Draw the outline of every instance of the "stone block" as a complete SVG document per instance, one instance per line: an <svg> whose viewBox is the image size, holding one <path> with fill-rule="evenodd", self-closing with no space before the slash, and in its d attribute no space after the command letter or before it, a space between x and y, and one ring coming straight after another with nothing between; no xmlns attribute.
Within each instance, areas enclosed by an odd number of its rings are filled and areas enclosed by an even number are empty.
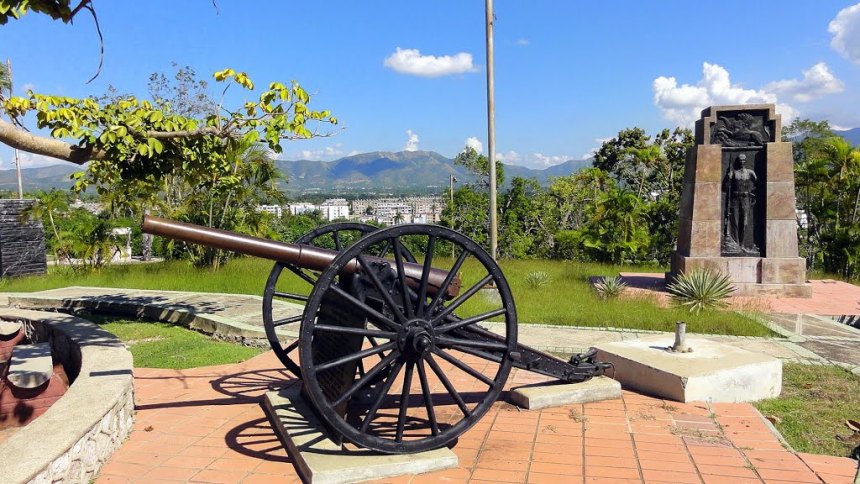
<svg viewBox="0 0 860 484"><path fill-rule="evenodd" d="M761 269L761 283L766 284L804 284L806 281L806 260L797 256L796 258L766 258L762 260Z"/></svg>
<svg viewBox="0 0 860 484"><path fill-rule="evenodd" d="M695 221L716 220L721 220L721 184L713 182L704 182L695 184L694 198L693 203L693 215L692 219Z"/></svg>
<svg viewBox="0 0 860 484"><path fill-rule="evenodd" d="M447 448L411 454L398 454L388 455L366 450L343 450L341 446L328 439L317 417L309 406L302 398L300 385L293 385L280 391L266 392L264 400L264 407L276 432L284 444L304 483L347 483L421 473L456 467L458 463L458 456Z"/></svg>
<svg viewBox="0 0 860 484"><path fill-rule="evenodd" d="M726 258L727 264L727 269L726 273L733 282L744 283L756 283L761 282L761 258L753 257L732 257Z"/></svg>
<svg viewBox="0 0 860 484"><path fill-rule="evenodd" d="M720 256L721 234L721 221L717 219L715 220L694 220L691 222L690 237L690 248L689 252L691 257L705 257Z"/></svg>
<svg viewBox="0 0 860 484"><path fill-rule="evenodd" d="M792 150L792 144L789 142L776 142L766 144L766 151L767 161L766 176L768 182L794 182L794 164Z"/></svg>
<svg viewBox="0 0 860 484"><path fill-rule="evenodd" d="M677 247L677 252L686 256L690 256L690 248L692 227L692 223L691 219L682 216L679 220Z"/></svg>
<svg viewBox="0 0 860 484"><path fill-rule="evenodd" d="M701 145L696 147L696 151L697 157L696 162L695 183L706 182L721 183L723 175L722 172L722 154L720 145Z"/></svg>
<svg viewBox="0 0 860 484"><path fill-rule="evenodd" d="M695 188L695 184L691 182L689 183L683 183L682 190L679 206L679 214L680 218L692 219L693 213L693 196Z"/></svg>
<svg viewBox="0 0 860 484"><path fill-rule="evenodd" d="M773 182L769 181L766 185L766 205L765 207L767 220L787 220L796 221L795 202L795 187L793 182Z"/></svg>
<svg viewBox="0 0 860 484"><path fill-rule="evenodd" d="M765 256L769 258L777 258L798 257L797 224L795 219L790 220L767 220L766 225L766 237Z"/></svg>
<svg viewBox="0 0 860 484"><path fill-rule="evenodd" d="M805 298L812 297L812 287L810 283L796 284L765 284L739 283L734 285L735 289L734 295L743 296L776 297Z"/></svg>
<svg viewBox="0 0 860 484"><path fill-rule="evenodd" d="M515 388L510 393L511 402L523 408L534 410L572 404L579 404L621 398L621 383L605 376L599 376L584 382L576 383L556 383L552 382Z"/></svg>
<svg viewBox="0 0 860 484"><path fill-rule="evenodd" d="M728 267L727 258L717 257L684 257L680 265L683 269L680 271L687 273L699 270L709 270L713 272L728 273Z"/></svg>
<svg viewBox="0 0 860 484"><path fill-rule="evenodd" d="M690 353L674 353L665 349L674 343L674 336L668 334L632 340L599 344L596 359L613 363L616 371L615 377L624 387L649 395L683 402L698 401L723 402L746 402L776 397L781 393L782 373L782 364L780 360L767 355L747 351L731 345L698 338L687 338L687 344L694 350Z"/></svg>

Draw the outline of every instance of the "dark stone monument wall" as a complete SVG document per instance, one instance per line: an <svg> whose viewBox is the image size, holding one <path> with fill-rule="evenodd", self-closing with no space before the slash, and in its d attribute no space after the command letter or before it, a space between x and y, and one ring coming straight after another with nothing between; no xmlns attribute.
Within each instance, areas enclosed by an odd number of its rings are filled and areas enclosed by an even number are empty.
<svg viewBox="0 0 860 484"><path fill-rule="evenodd" d="M33 200L0 200L0 276L15 276L29 274L46 274L46 247L43 228L41 220L22 220L21 214L36 202Z"/></svg>

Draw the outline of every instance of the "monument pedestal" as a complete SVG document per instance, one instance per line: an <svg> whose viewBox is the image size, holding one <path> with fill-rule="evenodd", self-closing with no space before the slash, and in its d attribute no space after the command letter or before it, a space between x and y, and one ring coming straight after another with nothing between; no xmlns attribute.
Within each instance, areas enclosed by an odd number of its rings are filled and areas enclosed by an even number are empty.
<svg viewBox="0 0 860 484"><path fill-rule="evenodd" d="M696 124L696 143L686 161L680 209L678 247L671 260L670 280L680 274L706 269L728 275L735 287L737 295L801 297L811 297L811 286L806 280L805 260L798 255L792 147L791 143L780 142L781 120L773 105L746 105L742 106L716 106L705 109Z"/></svg>

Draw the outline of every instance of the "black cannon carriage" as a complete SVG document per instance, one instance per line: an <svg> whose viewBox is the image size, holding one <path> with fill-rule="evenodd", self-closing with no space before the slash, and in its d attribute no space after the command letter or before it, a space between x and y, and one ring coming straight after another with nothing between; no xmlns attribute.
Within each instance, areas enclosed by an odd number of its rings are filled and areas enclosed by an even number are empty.
<svg viewBox="0 0 860 484"><path fill-rule="evenodd" d="M510 287L497 263L476 242L449 228L423 224L405 224L381 229L360 223L336 223L316 230L289 244L148 216L143 221L144 232L277 261L269 275L263 295L263 323L269 343L285 367L302 380L303 394L328 428L331 439L386 453L409 453L444 447L477 423L499 397L513 367L571 382L581 382L603 373L609 365L595 361L592 354L575 355L566 361L517 343L517 315ZM305 303L303 314L275 319L276 300L292 300ZM308 295L284 288L296 287L289 273L308 284ZM282 329L299 325L299 339L288 337Z"/></svg>

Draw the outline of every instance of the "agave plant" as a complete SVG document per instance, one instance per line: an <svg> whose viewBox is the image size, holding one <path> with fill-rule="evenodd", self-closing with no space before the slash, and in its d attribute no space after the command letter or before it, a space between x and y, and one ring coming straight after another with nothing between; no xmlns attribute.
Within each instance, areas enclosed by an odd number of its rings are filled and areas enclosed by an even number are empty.
<svg viewBox="0 0 860 484"><path fill-rule="evenodd" d="M600 297L606 299L614 298L620 295L627 286L620 276L610 277L605 276L594 283L594 287Z"/></svg>
<svg viewBox="0 0 860 484"><path fill-rule="evenodd" d="M726 303L725 299L735 290L728 276L718 271L713 271L706 269L681 274L671 283L667 285L667 289L677 304L688 306L691 312L698 313L707 308L725 307Z"/></svg>
<svg viewBox="0 0 860 484"><path fill-rule="evenodd" d="M542 271L535 271L527 274L526 279L527 284L532 288L535 289L545 286L551 283L551 279L550 275L546 272Z"/></svg>

